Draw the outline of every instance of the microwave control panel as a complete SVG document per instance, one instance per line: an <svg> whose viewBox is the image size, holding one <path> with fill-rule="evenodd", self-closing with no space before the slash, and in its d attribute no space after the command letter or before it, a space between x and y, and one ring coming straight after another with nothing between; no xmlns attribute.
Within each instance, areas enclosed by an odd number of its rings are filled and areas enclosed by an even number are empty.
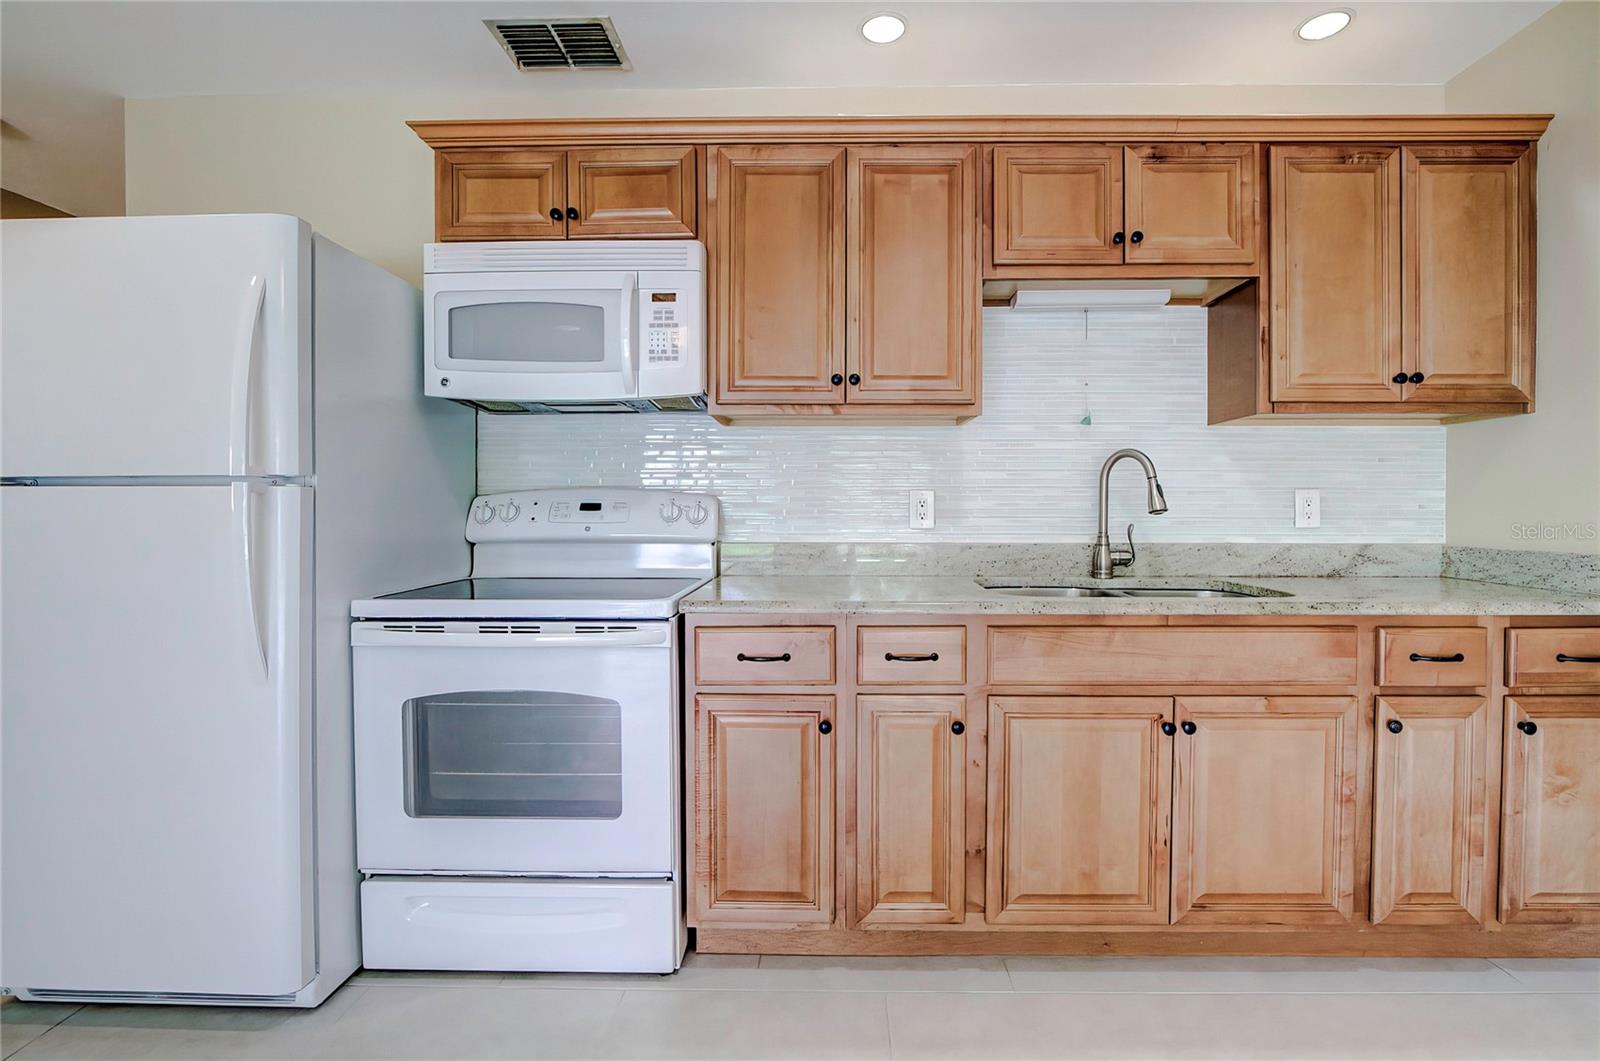
<svg viewBox="0 0 1600 1061"><path fill-rule="evenodd" d="M683 362L687 345L688 317L688 300L677 290L641 291L641 324L645 332L644 351L644 367L678 366Z"/></svg>

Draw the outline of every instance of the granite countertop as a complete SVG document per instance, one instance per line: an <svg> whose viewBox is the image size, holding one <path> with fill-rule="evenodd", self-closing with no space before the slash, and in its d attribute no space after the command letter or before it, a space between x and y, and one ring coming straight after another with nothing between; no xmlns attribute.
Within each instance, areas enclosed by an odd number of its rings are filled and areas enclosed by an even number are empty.
<svg viewBox="0 0 1600 1061"><path fill-rule="evenodd" d="M1600 594L1561 592L1442 577L1320 577L1219 579L1202 577L1118 578L1106 584L1113 588L1168 587L1270 590L1283 595L1232 598L1157 598L1035 597L1005 594L985 587L972 577L788 575L735 574L718 578L680 601L683 612L926 613L1039 615L1304 615L1600 615ZM1097 585L1091 578L1006 578L999 575L982 579L985 583Z"/></svg>

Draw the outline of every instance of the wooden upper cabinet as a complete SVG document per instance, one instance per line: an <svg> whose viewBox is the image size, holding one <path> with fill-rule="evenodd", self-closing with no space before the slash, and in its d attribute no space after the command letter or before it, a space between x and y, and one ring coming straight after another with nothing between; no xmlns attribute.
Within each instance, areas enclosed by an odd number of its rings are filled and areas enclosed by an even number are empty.
<svg viewBox="0 0 1600 1061"><path fill-rule="evenodd" d="M775 403L835 404L845 399L845 151L841 146L807 145L799 146L731 146L712 149L709 196L714 223L711 247L714 279L710 333L714 339L715 401L720 404Z"/></svg>
<svg viewBox="0 0 1600 1061"><path fill-rule="evenodd" d="M1172 767L1172 738L1161 731L1161 723L1172 721L1173 700L1163 697L1024 697L994 697L989 704L986 920L995 924L1166 924L1169 917L1168 833Z"/></svg>
<svg viewBox="0 0 1600 1061"><path fill-rule="evenodd" d="M964 697L959 695L896 696L858 696L855 798L857 811L857 881L856 922L860 924L960 923L965 915L965 872Z"/></svg>
<svg viewBox="0 0 1600 1061"><path fill-rule="evenodd" d="M1504 739L1504 783L1500 910L1505 922L1600 922L1600 697L1531 697L1515 696L1506 699Z"/></svg>
<svg viewBox="0 0 1600 1061"><path fill-rule="evenodd" d="M436 151L436 240L441 241L557 239L566 236L566 181L565 152L529 149L465 149Z"/></svg>
<svg viewBox="0 0 1600 1061"><path fill-rule="evenodd" d="M1267 925L1340 925L1353 918L1357 760L1356 701L1348 697L1183 697L1178 699L1173 810L1173 923Z"/></svg>
<svg viewBox="0 0 1600 1061"><path fill-rule="evenodd" d="M1131 263L1252 263L1257 258L1259 200L1260 148L1254 144L1166 144L1131 146L1124 149L1126 260Z"/></svg>
<svg viewBox="0 0 1600 1061"><path fill-rule="evenodd" d="M992 151L992 260L994 264L1087 264L1120 263L1123 259L1123 150L1115 146L1091 144L998 146Z"/></svg>
<svg viewBox="0 0 1600 1061"><path fill-rule="evenodd" d="M1400 284L1401 248L1400 200L1401 173L1398 149L1355 145L1271 146L1270 276L1271 320L1270 396L1274 402L1399 402L1404 392L1394 377L1401 372Z"/></svg>
<svg viewBox="0 0 1600 1061"><path fill-rule="evenodd" d="M1408 400L1445 401L1524 402L1533 398L1534 294L1533 148L1528 145L1424 145L1403 148L1404 176L1405 259L1402 273L1405 370L1422 381L1406 387Z"/></svg>
<svg viewBox="0 0 1600 1061"><path fill-rule="evenodd" d="M802 924L834 921L834 837L835 701L833 696L702 696L696 700L696 879L699 883L698 921Z"/></svg>
<svg viewBox="0 0 1600 1061"><path fill-rule="evenodd" d="M1371 920L1375 923L1410 924L1469 924L1487 921L1485 899L1488 781L1488 702L1480 696L1448 697L1382 697L1377 702L1375 790Z"/></svg>
<svg viewBox="0 0 1600 1061"><path fill-rule="evenodd" d="M968 145L912 145L848 149L849 255L846 340L849 401L878 403L973 403L977 396L980 299L977 263L976 148Z"/></svg>
<svg viewBox="0 0 1600 1061"><path fill-rule="evenodd" d="M697 189L695 148L689 146L662 146L643 148L605 148L575 149L566 153L569 218L568 238L622 237L635 238L692 238L695 234Z"/></svg>

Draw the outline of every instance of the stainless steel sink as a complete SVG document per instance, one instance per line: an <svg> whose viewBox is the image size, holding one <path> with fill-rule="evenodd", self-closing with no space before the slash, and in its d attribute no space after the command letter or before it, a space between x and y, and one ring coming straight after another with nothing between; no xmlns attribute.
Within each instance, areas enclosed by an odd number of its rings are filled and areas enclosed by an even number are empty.
<svg viewBox="0 0 1600 1061"><path fill-rule="evenodd" d="M1254 587L1235 589L1213 588L1133 586L1128 587L998 583L980 580L980 585L996 593L1021 596L1060 598L1182 599L1287 597L1291 594Z"/></svg>

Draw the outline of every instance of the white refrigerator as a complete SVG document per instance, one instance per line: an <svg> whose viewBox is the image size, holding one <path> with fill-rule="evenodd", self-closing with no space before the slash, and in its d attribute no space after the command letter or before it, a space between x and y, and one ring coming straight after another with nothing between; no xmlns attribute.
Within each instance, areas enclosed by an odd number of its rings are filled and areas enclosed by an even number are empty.
<svg viewBox="0 0 1600 1061"><path fill-rule="evenodd" d="M348 611L350 599L464 575L469 561L460 523L474 486L472 413L421 395L419 292L281 214L6 221L0 225L0 794L0 984L26 998L313 1006L360 965L354 837Z"/></svg>

